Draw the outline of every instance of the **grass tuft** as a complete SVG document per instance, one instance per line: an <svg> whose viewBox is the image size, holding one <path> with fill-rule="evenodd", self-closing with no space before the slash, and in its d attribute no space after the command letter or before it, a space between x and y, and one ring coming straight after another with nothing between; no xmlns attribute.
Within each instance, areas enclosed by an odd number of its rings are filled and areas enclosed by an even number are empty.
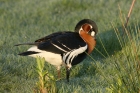
<svg viewBox="0 0 140 93"><path fill-rule="evenodd" d="M45 62L45 59L38 57L37 60L36 72L37 72L39 77L39 81L37 82L37 86L34 91L36 93L56 93L56 81L55 83L56 80L52 74L50 74L46 69L44 72L44 68L45 64L44 66Z"/></svg>

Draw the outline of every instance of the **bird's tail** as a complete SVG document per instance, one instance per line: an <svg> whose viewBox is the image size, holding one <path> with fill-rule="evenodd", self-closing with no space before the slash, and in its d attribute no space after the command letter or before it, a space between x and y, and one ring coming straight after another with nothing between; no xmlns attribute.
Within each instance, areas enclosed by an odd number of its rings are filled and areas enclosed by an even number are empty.
<svg viewBox="0 0 140 93"><path fill-rule="evenodd" d="M23 43L21 44L17 44L13 46L15 46L26 45L38 45L38 43Z"/></svg>
<svg viewBox="0 0 140 93"><path fill-rule="evenodd" d="M24 56L29 56L30 55L39 53L40 52L31 51L27 51L19 54L17 55Z"/></svg>
<svg viewBox="0 0 140 93"><path fill-rule="evenodd" d="M27 43L17 44L14 46L27 45L36 45L34 46L29 49L28 50L28 51L20 53L17 55L24 56L29 56L35 54L40 53L40 51L36 51L37 47L36 46L40 43L36 42L34 43Z"/></svg>

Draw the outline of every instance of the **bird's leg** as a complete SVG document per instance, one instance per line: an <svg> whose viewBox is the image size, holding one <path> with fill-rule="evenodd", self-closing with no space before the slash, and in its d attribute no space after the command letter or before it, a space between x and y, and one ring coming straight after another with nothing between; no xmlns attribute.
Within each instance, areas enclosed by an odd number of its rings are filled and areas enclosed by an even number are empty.
<svg viewBox="0 0 140 93"><path fill-rule="evenodd" d="M57 69L57 75L58 81L61 77L60 74L61 76L60 69L61 67L58 66Z"/></svg>
<svg viewBox="0 0 140 93"><path fill-rule="evenodd" d="M61 69L57 70L57 75L59 80L61 77L60 73L61 75L60 70Z"/></svg>
<svg viewBox="0 0 140 93"><path fill-rule="evenodd" d="M67 66L66 68L66 76L67 82L69 82L70 70Z"/></svg>

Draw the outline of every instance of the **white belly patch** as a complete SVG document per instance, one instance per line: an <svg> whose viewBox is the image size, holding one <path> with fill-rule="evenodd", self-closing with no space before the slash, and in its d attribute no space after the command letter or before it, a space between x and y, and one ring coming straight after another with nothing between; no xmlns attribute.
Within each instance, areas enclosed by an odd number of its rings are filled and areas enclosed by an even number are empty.
<svg viewBox="0 0 140 93"><path fill-rule="evenodd" d="M41 52L39 53L30 55L28 56L34 57L35 57L35 58L39 56L40 57L45 58L45 62L46 61L51 64L57 66L61 66L63 62L62 59L61 55L59 54L57 54L50 52L40 50L35 46L34 46L29 49L27 50L30 51Z"/></svg>

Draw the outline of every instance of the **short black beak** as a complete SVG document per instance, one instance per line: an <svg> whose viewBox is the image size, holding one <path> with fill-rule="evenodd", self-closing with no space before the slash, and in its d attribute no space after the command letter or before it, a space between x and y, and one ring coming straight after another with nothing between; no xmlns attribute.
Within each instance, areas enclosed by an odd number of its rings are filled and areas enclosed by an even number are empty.
<svg viewBox="0 0 140 93"><path fill-rule="evenodd" d="M70 71L71 70L66 67L66 77L68 83L69 81Z"/></svg>

